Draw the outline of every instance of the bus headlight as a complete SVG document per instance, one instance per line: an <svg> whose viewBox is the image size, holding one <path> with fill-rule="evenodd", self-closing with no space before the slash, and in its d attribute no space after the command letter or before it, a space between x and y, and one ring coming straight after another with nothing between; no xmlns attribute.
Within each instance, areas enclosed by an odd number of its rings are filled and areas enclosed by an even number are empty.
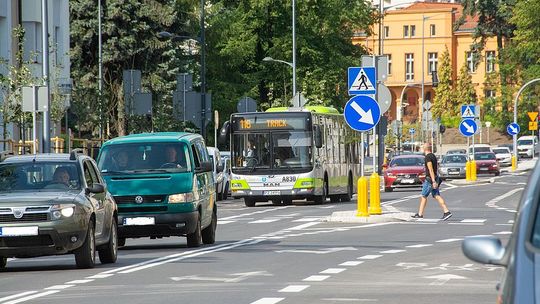
<svg viewBox="0 0 540 304"><path fill-rule="evenodd" d="M168 203L186 203L193 202L194 200L194 196L193 192L189 192L187 193L182 193L169 195Z"/></svg>

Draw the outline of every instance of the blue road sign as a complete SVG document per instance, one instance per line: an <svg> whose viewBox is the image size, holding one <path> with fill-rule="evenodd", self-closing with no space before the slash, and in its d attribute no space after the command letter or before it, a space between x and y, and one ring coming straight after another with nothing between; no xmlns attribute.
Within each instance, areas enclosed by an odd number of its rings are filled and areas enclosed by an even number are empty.
<svg viewBox="0 0 540 304"><path fill-rule="evenodd" d="M357 131L366 131L371 129L379 122L381 114L379 105L374 99L368 96L364 95L358 95L351 98L347 103L344 109L344 116L347 123L351 128Z"/></svg>
<svg viewBox="0 0 540 304"><path fill-rule="evenodd" d="M509 135L514 136L512 135L517 135L520 131L520 126L516 123L511 123L507 125L507 131Z"/></svg>
<svg viewBox="0 0 540 304"><path fill-rule="evenodd" d="M463 120L462 120L459 126L460 133L465 136L468 137L472 136L476 133L478 129L478 125L474 119L465 119Z"/></svg>
<svg viewBox="0 0 540 304"><path fill-rule="evenodd" d="M349 95L371 95L376 93L377 87L376 76L376 72L375 67L348 67L348 89Z"/></svg>
<svg viewBox="0 0 540 304"><path fill-rule="evenodd" d="M461 108L461 117L465 119L466 118L475 118L475 105L462 105Z"/></svg>
<svg viewBox="0 0 540 304"><path fill-rule="evenodd" d="M413 134L415 134L415 130L416 129L413 128L409 129L409 133L412 135Z"/></svg>

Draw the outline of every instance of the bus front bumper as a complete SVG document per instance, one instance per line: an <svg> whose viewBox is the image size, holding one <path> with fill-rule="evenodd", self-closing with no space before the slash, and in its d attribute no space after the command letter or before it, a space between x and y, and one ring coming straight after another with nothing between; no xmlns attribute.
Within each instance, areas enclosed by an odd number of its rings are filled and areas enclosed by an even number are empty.
<svg viewBox="0 0 540 304"><path fill-rule="evenodd" d="M318 195L322 194L322 189L310 188L301 188L297 189L277 190L232 190L230 195L234 198L254 197L263 198L270 200L273 198L283 198L285 197L295 199L310 198L314 195Z"/></svg>

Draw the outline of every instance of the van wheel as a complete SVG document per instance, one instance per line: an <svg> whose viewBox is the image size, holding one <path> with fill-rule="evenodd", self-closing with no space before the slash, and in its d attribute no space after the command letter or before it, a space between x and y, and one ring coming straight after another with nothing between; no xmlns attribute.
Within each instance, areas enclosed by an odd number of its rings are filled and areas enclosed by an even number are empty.
<svg viewBox="0 0 540 304"><path fill-rule="evenodd" d="M122 247L125 246L126 242L126 238L120 238L119 236L118 241L118 247Z"/></svg>
<svg viewBox="0 0 540 304"><path fill-rule="evenodd" d="M116 219L113 218L112 223L109 240L109 242L100 248L98 250L99 258L102 264L115 263L117 259L118 248L118 244L117 225Z"/></svg>
<svg viewBox="0 0 540 304"><path fill-rule="evenodd" d="M0 269L5 269L7 265L7 257L0 257Z"/></svg>
<svg viewBox="0 0 540 304"><path fill-rule="evenodd" d="M94 223L90 220L88 227L86 238L84 242L81 247L80 247L75 250L75 254L76 264L78 268L93 268L95 265L95 242Z"/></svg>
<svg viewBox="0 0 540 304"><path fill-rule="evenodd" d="M276 206L280 206L281 204L281 200L277 199L273 199L271 200L272 204L272 205Z"/></svg>
<svg viewBox="0 0 540 304"><path fill-rule="evenodd" d="M292 205L292 199L288 198L284 198L282 202L283 202L283 205Z"/></svg>
<svg viewBox="0 0 540 304"><path fill-rule="evenodd" d="M201 222L201 217L199 212L195 230L193 233L187 234L187 246L191 248L194 247L198 247L201 245L202 241Z"/></svg>
<svg viewBox="0 0 540 304"><path fill-rule="evenodd" d="M254 207L256 202L253 198L246 198L248 197L244 198L244 200L245 206L250 207Z"/></svg>
<svg viewBox="0 0 540 304"><path fill-rule="evenodd" d="M215 234L217 226L217 213L215 207L212 213L212 219L210 225L202 230L202 240L204 244L214 244L215 242Z"/></svg>

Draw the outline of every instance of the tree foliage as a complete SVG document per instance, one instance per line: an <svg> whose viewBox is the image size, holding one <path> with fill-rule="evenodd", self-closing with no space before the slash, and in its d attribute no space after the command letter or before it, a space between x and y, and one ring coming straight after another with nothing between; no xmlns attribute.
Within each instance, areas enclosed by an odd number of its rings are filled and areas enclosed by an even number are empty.
<svg viewBox="0 0 540 304"><path fill-rule="evenodd" d="M457 106L455 103L455 99L452 88L452 66L448 48L445 48L440 60L437 73L439 82L435 90L432 109L434 116L439 118L450 117L457 115Z"/></svg>
<svg viewBox="0 0 540 304"><path fill-rule="evenodd" d="M460 70L457 80L455 88L455 99L456 103L454 107L458 109L460 104L477 104L477 98L473 83L472 82L472 78L468 70L468 67L465 61Z"/></svg>

